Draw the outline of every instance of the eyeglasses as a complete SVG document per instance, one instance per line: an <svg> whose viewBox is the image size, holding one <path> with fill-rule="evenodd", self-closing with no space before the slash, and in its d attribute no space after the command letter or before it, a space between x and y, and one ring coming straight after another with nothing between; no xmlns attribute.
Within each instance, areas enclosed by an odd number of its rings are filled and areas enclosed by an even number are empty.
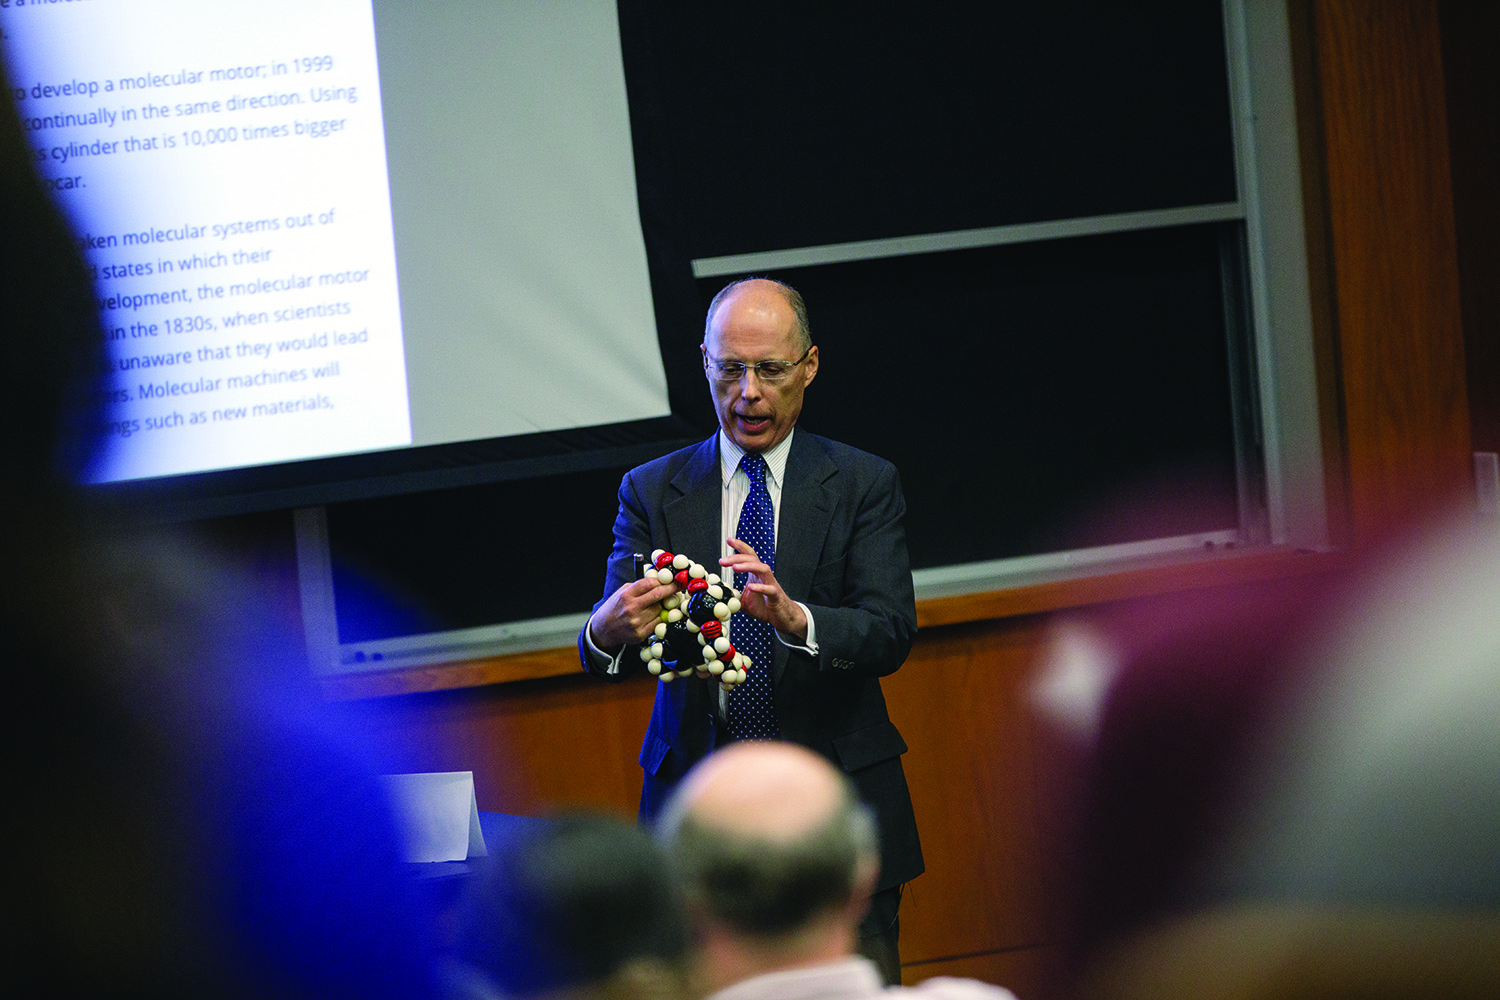
<svg viewBox="0 0 1500 1000"><path fill-rule="evenodd" d="M714 359L705 354L705 368L711 378L721 382L736 382L742 379L748 371L753 371L759 380L766 383L778 383L784 381L807 357L811 350L810 346L795 362L768 360L750 363L738 361L722 361Z"/></svg>

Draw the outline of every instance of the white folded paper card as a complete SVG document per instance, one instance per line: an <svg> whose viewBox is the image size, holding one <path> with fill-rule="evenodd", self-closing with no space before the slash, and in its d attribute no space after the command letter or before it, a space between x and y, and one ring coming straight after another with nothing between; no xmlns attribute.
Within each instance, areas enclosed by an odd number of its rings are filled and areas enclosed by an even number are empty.
<svg viewBox="0 0 1500 1000"><path fill-rule="evenodd" d="M472 771L383 775L405 842L405 860L415 862L459 861L487 854L479 821Z"/></svg>

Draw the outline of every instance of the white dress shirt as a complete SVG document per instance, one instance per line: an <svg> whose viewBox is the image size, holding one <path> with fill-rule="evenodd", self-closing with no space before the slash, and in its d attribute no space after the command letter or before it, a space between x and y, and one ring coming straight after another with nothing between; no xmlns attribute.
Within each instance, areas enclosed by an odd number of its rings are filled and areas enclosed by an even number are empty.
<svg viewBox="0 0 1500 1000"><path fill-rule="evenodd" d="M1009 990L976 980L950 977L932 977L913 987L885 987L874 965L863 957L851 957L823 964L793 968L760 974L710 994L707 1000L1017 1000Z"/></svg>

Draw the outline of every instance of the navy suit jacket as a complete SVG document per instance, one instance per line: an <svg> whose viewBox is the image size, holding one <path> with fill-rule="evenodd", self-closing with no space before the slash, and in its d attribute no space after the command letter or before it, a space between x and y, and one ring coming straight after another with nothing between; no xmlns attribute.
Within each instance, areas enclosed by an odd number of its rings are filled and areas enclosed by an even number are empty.
<svg viewBox="0 0 1500 1000"><path fill-rule="evenodd" d="M879 679L901 667L916 632L914 596L903 525L905 504L896 470L888 461L798 429L794 434L784 476L776 553L776 577L788 595L808 606L815 620L818 656L775 643L771 667L780 737L813 749L841 767L876 814L882 843L881 890L909 880L924 870L913 811L900 759L907 747L888 715ZM661 548L715 567L720 551L722 481L716 436L634 469L622 480L604 596L633 578L633 556ZM694 676L658 684L656 702L639 757L644 772L641 817L651 819L685 771L714 748L718 682ZM633 649L625 651L618 676L600 671L580 633L580 655L586 671L615 680L644 666Z"/></svg>

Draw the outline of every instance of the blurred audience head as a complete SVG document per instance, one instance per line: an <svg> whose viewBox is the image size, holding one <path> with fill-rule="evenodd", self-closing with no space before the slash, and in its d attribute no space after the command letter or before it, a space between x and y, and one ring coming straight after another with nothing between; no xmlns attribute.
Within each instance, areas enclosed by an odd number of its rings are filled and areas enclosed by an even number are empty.
<svg viewBox="0 0 1500 1000"><path fill-rule="evenodd" d="M18 954L60 995L118 991L133 995L263 997L419 997L431 994L430 920L401 861L397 828L370 758L357 739L333 722L294 666L305 662L282 624L269 616L242 573L200 546L169 533L111 539L56 554L56 564L32 576L34 592L6 608L20 672L11 690L21 768L16 783L13 842L26 860L14 881Z"/></svg>
<svg viewBox="0 0 1500 1000"><path fill-rule="evenodd" d="M98 387L105 363L94 289L72 233L44 194L6 86L0 105L0 325L10 378L1 412L8 437L6 474L0 478L0 617L8 643L7 708L14 769L9 832L16 863L7 900L13 916L11 969L30 993L68 996L416 998L433 992L425 916L403 872L391 810L358 743L332 725L311 691L297 631L268 611L244 568L173 530L123 531L102 505L83 503L77 485L94 452L101 423Z"/></svg>
<svg viewBox="0 0 1500 1000"><path fill-rule="evenodd" d="M680 1000L687 995L686 960L689 938L682 902L659 845L645 832L614 817L573 813L530 824L501 843L492 844L476 878L461 907L450 978L456 996L473 1000L490 997L605 998L609 1000Z"/></svg>
<svg viewBox="0 0 1500 1000"><path fill-rule="evenodd" d="M1326 575L1158 600L1062 627L1037 695L1078 754L1071 785L1074 869L1078 874L1071 925L1080 996L1491 996L1500 994L1500 553L1500 533L1468 515Z"/></svg>
<svg viewBox="0 0 1500 1000"><path fill-rule="evenodd" d="M703 760L686 778L663 813L658 829L681 878L699 944L704 973L714 988L776 968L854 955L857 926L866 911L878 872L878 844L872 817L856 797L846 777L823 758L801 747L776 742L735 743Z"/></svg>

